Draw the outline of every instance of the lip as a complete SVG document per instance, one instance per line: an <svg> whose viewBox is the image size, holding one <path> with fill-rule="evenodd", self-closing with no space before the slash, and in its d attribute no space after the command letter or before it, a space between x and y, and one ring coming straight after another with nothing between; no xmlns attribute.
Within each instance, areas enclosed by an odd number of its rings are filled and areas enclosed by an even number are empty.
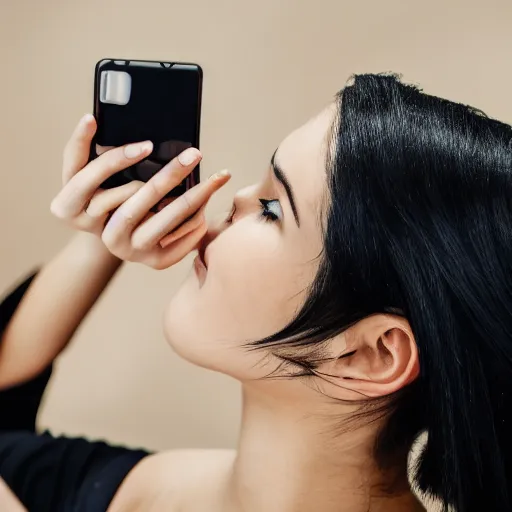
<svg viewBox="0 0 512 512"><path fill-rule="evenodd" d="M208 266L206 260L205 256L206 252L206 248L207 247L203 246L198 249L198 257L203 266L207 269Z"/></svg>
<svg viewBox="0 0 512 512"><path fill-rule="evenodd" d="M195 257L193 264L194 268L194 270L199 280L201 285L203 284L206 278L207 272L207 268L204 262L199 254Z"/></svg>
<svg viewBox="0 0 512 512"><path fill-rule="evenodd" d="M203 247L199 254L203 263L206 268L208 268L209 264L208 266L209 257L208 255L209 253L208 248L209 250L209 245L205 245L207 246Z"/></svg>
<svg viewBox="0 0 512 512"><path fill-rule="evenodd" d="M200 282L201 287L206 278L208 271L209 245L212 240L205 237L202 242L199 246L197 250L197 255L194 261L194 270Z"/></svg>

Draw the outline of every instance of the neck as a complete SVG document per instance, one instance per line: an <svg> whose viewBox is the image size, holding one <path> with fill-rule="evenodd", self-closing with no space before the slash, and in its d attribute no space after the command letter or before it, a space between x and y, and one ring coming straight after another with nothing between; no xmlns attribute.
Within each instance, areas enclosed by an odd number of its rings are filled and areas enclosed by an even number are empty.
<svg viewBox="0 0 512 512"><path fill-rule="evenodd" d="M299 411L297 405L287 407L275 402L247 386L244 390L244 401L241 432L238 450L228 485L226 510L250 512L307 512L320 510L324 512L407 512L424 510L409 489L404 468L403 479L396 488L396 471L392 477L395 484L395 492L391 495L388 488L390 476L382 473L375 466L370 448L373 444L369 438L368 428L338 435L331 429L325 427L325 416L322 411L311 412ZM319 423L323 416L324 424Z"/></svg>

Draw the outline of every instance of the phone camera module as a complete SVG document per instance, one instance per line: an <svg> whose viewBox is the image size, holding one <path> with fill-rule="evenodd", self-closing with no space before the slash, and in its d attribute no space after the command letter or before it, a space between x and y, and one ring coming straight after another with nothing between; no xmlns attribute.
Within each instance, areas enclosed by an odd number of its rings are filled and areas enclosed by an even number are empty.
<svg viewBox="0 0 512 512"><path fill-rule="evenodd" d="M127 72L121 71L114 71L110 70L101 72L100 79L100 102L106 104L127 105L130 99L132 84L132 78Z"/></svg>

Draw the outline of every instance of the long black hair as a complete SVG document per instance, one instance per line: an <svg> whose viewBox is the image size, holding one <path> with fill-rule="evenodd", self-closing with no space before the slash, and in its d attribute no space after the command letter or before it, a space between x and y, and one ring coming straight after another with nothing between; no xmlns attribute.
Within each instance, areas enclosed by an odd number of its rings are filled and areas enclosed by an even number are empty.
<svg viewBox="0 0 512 512"><path fill-rule="evenodd" d="M490 118L477 109L425 94L415 86L404 84L395 74L357 74L337 96L338 114L332 130L330 154L327 163L330 198L324 223L324 246L319 270L302 310L285 329L253 345L271 348L298 375L311 375L319 359L310 355L324 342L371 314L395 312L408 318L419 350L421 371L418 379L387 403L388 419L376 445L376 458L383 466L407 451L420 431L428 430L428 441L414 473L421 489L438 496L446 507L451 503L458 512L512 511L509 483L512 476L512 220L512 127Z"/></svg>

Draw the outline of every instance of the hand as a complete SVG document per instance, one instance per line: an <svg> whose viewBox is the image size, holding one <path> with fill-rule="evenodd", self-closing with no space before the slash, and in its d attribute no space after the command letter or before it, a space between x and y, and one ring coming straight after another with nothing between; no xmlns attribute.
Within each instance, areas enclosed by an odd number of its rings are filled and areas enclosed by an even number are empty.
<svg viewBox="0 0 512 512"><path fill-rule="evenodd" d="M197 165L202 157L197 149L189 148L168 164L146 183L136 181L111 189L100 189L101 184L110 176L140 161L149 155L153 148L152 143L148 141L112 149L88 163L90 146L96 129L96 123L93 116L87 115L80 122L66 146L63 157L63 188L51 203L51 211L57 217L66 221L77 230L90 232L100 237L111 253L123 260L140 262L157 269L167 268L182 259L197 246L206 233L207 227L203 211L211 196L229 180L230 176L226 170L216 174L175 199L162 201ZM158 214L150 211L160 204Z"/></svg>

